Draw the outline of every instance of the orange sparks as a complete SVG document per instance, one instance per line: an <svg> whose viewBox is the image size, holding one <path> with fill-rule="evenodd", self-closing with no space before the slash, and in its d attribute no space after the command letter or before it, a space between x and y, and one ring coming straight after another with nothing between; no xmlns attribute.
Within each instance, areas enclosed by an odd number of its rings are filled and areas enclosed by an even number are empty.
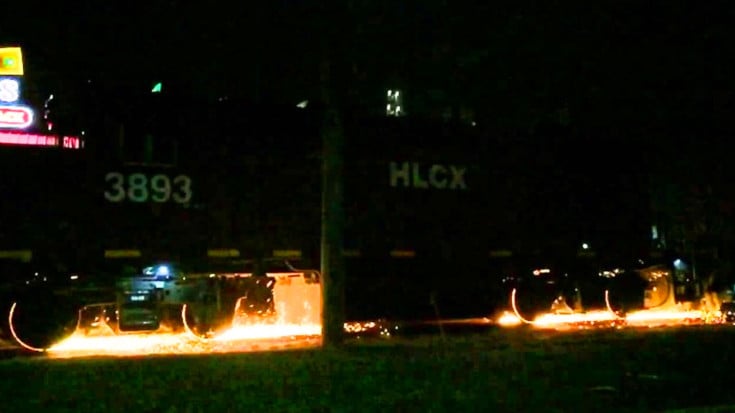
<svg viewBox="0 0 735 413"><path fill-rule="evenodd" d="M705 313L701 311L691 310L660 310L653 309L649 310L642 310L633 312L626 315L625 320L628 325L634 325L655 326L675 324L696 323L704 322L705 318Z"/></svg>
<svg viewBox="0 0 735 413"><path fill-rule="evenodd" d="M607 311L590 311L592 312L581 313L559 314L548 313L542 314L535 318L533 322L534 326L541 327L554 327L563 325L580 324L590 324L615 321L618 317L614 314Z"/></svg>
<svg viewBox="0 0 735 413"><path fill-rule="evenodd" d="M711 323L721 322L721 315L717 312L708 312L697 310L683 310L678 308L648 309L631 312L622 316L612 310L609 297L609 291L605 291L605 298L606 310L593 311L577 313L544 313L539 315L532 320L525 319L519 312L516 301L517 297L517 290L512 289L510 302L513 313L506 311L496 322L502 326L510 326L524 323L540 328L565 328L587 324L618 325L622 324L634 327L647 327Z"/></svg>
<svg viewBox="0 0 735 413"><path fill-rule="evenodd" d="M504 326L516 326L522 324L521 319L512 313L505 310L502 315L497 319L497 324Z"/></svg>
<svg viewBox="0 0 735 413"><path fill-rule="evenodd" d="M46 353L50 357L61 358L97 356L130 356L176 354L198 354L302 348L314 347L321 345L321 325L316 323L293 323L285 322L286 316L272 322L246 325L233 325L210 339L198 336L193 333L186 322L186 305L182 307L181 317L184 323L185 331L180 333L153 332L147 333L116 334L112 329L100 335L90 336L78 330L70 336L46 348L37 348L26 343L17 335L13 322L13 316L17 306L15 302L10 311L8 319L12 336L20 346L31 351Z"/></svg>

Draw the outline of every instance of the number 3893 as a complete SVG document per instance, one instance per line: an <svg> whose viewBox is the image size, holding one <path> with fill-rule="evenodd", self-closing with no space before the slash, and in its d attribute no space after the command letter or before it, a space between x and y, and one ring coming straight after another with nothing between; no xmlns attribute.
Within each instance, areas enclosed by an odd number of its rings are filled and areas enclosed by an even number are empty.
<svg viewBox="0 0 735 413"><path fill-rule="evenodd" d="M164 174L158 174L151 176L141 173L132 173L127 175L117 172L108 172L105 177L107 187L104 194L106 200L113 202L120 202L127 201L139 203L151 202L162 203L172 201L176 203L183 204L189 203L192 197L191 178L186 175L179 175L172 178Z"/></svg>

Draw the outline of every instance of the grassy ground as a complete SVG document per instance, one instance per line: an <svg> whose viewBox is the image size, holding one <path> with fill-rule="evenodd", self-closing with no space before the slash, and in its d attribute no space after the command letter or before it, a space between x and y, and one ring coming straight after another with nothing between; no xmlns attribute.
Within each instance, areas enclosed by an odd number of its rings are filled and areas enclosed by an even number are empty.
<svg viewBox="0 0 735 413"><path fill-rule="evenodd" d="M653 411L685 405L720 404L733 401L731 363L735 342L735 329L691 328L672 330L581 332L566 334L531 332L520 329L449 338L445 342L436 337L383 340L355 340L342 350L313 350L231 355L141 358L49 360L42 358L5 360L0 362L0 411L137 412L371 412L568 411L572 412L631 411Z"/></svg>

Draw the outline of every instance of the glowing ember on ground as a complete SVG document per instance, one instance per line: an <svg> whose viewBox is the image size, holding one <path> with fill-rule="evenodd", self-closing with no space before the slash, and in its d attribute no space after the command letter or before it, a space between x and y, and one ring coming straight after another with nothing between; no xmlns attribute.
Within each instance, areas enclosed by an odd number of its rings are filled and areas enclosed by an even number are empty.
<svg viewBox="0 0 735 413"><path fill-rule="evenodd" d="M78 332L45 350L50 356L63 357L73 357L97 355L122 356L162 354L192 354L252 351L256 349L293 348L302 348L320 345L321 326L313 324L252 324L232 327L216 335L210 339L197 336L188 330L182 333L160 333L89 336Z"/></svg>
<svg viewBox="0 0 735 413"><path fill-rule="evenodd" d="M702 311L688 310L642 310L629 313L623 317L608 311L601 310L582 313L556 314L552 313L540 314L532 320L526 320L525 323L537 328L561 328L575 326L583 324L589 325L600 324L604 325L621 324L632 327L695 324L699 324L707 322L719 322L719 318L715 315L711 316ZM502 326L511 326L520 324L525 321L510 312L505 312L498 320L498 324Z"/></svg>
<svg viewBox="0 0 735 413"><path fill-rule="evenodd" d="M625 318L627 324L633 324L655 325L668 324L680 324L688 322L705 322L705 313L701 311L691 310L641 310L627 314Z"/></svg>
<svg viewBox="0 0 735 413"><path fill-rule="evenodd" d="M519 312L516 301L517 290L513 288L510 302L513 312L506 311L498 320L498 324L502 326L510 326L522 323L528 324L538 328L566 328L583 325L593 325L616 326L624 325L632 327L649 327L671 325L679 325L713 323L722 323L722 316L718 311L708 312L697 310L684 310L677 307L662 309L648 309L631 312L624 315L620 315L612 310L609 300L609 293L605 290L605 301L607 310L592 311L581 313L544 313L531 320L525 319Z"/></svg>
<svg viewBox="0 0 735 413"><path fill-rule="evenodd" d="M185 334L139 334L104 336L91 337L76 333L45 350L51 356L60 356L101 355L130 355L176 353L196 353L201 342Z"/></svg>
<svg viewBox="0 0 735 413"><path fill-rule="evenodd" d="M92 356L130 356L176 354L196 354L251 351L258 350L271 350L289 348L306 348L321 345L321 326L314 326L256 325L252 326L242 326L230 329L211 339L201 338L188 333L166 333L132 334L90 337L78 332L45 350L50 357L62 358Z"/></svg>
<svg viewBox="0 0 735 413"><path fill-rule="evenodd" d="M227 341L248 340L269 339L289 337L308 336L317 336L321 334L321 326L308 324L302 325L292 325L265 324L261 325L254 325L233 327L214 337L213 341Z"/></svg>
<svg viewBox="0 0 735 413"><path fill-rule="evenodd" d="M344 323L344 328L346 333L358 333L370 331L379 328L378 323L371 321L365 322L348 322Z"/></svg>
<svg viewBox="0 0 735 413"><path fill-rule="evenodd" d="M510 312L506 311L498 318L497 322L499 325L506 326L513 326L520 325L522 322L520 318Z"/></svg>
<svg viewBox="0 0 735 413"><path fill-rule="evenodd" d="M45 349L34 347L25 343L17 334L13 325L13 315L16 305L11 306L8 320L12 336L20 346L28 350L44 353L51 357L61 358L97 356L135 356L173 354L195 354L254 351L259 350L273 350L315 347L321 345L321 328L319 324L305 322L299 323L269 322L233 326L210 338L200 337L193 333L186 323L186 305L183 306L181 315L186 331L179 333L158 331L149 333L115 334L114 330L105 325L93 335L86 334L81 330Z"/></svg>
<svg viewBox="0 0 735 413"><path fill-rule="evenodd" d="M577 324L584 323L589 324L603 322L611 322L617 320L618 318L615 314L607 311L590 311L592 312L581 313L559 314L546 313L535 318L533 322L534 325L540 327L554 326L566 324Z"/></svg>
<svg viewBox="0 0 735 413"><path fill-rule="evenodd" d="M13 349L18 348L15 346L10 342L0 339L0 350Z"/></svg>

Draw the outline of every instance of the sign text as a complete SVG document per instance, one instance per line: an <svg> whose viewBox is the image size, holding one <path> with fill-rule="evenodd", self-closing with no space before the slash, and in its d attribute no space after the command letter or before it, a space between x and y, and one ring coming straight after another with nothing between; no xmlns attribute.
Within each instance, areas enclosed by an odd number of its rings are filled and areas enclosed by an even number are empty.
<svg viewBox="0 0 735 413"><path fill-rule="evenodd" d="M390 187L409 187L421 189L434 188L438 189L461 190L467 190L467 185L465 179L466 167L462 166L437 164L423 165L417 162L390 162L389 169Z"/></svg>
<svg viewBox="0 0 735 413"><path fill-rule="evenodd" d="M163 203L171 201L178 204L184 204L189 203L193 195L191 178L186 175L179 175L172 178L164 174L157 174L150 177L143 173L132 173L127 175L117 172L109 172L105 177L107 188L104 194L107 201L116 203L126 201L137 203L153 202L158 203Z"/></svg>

